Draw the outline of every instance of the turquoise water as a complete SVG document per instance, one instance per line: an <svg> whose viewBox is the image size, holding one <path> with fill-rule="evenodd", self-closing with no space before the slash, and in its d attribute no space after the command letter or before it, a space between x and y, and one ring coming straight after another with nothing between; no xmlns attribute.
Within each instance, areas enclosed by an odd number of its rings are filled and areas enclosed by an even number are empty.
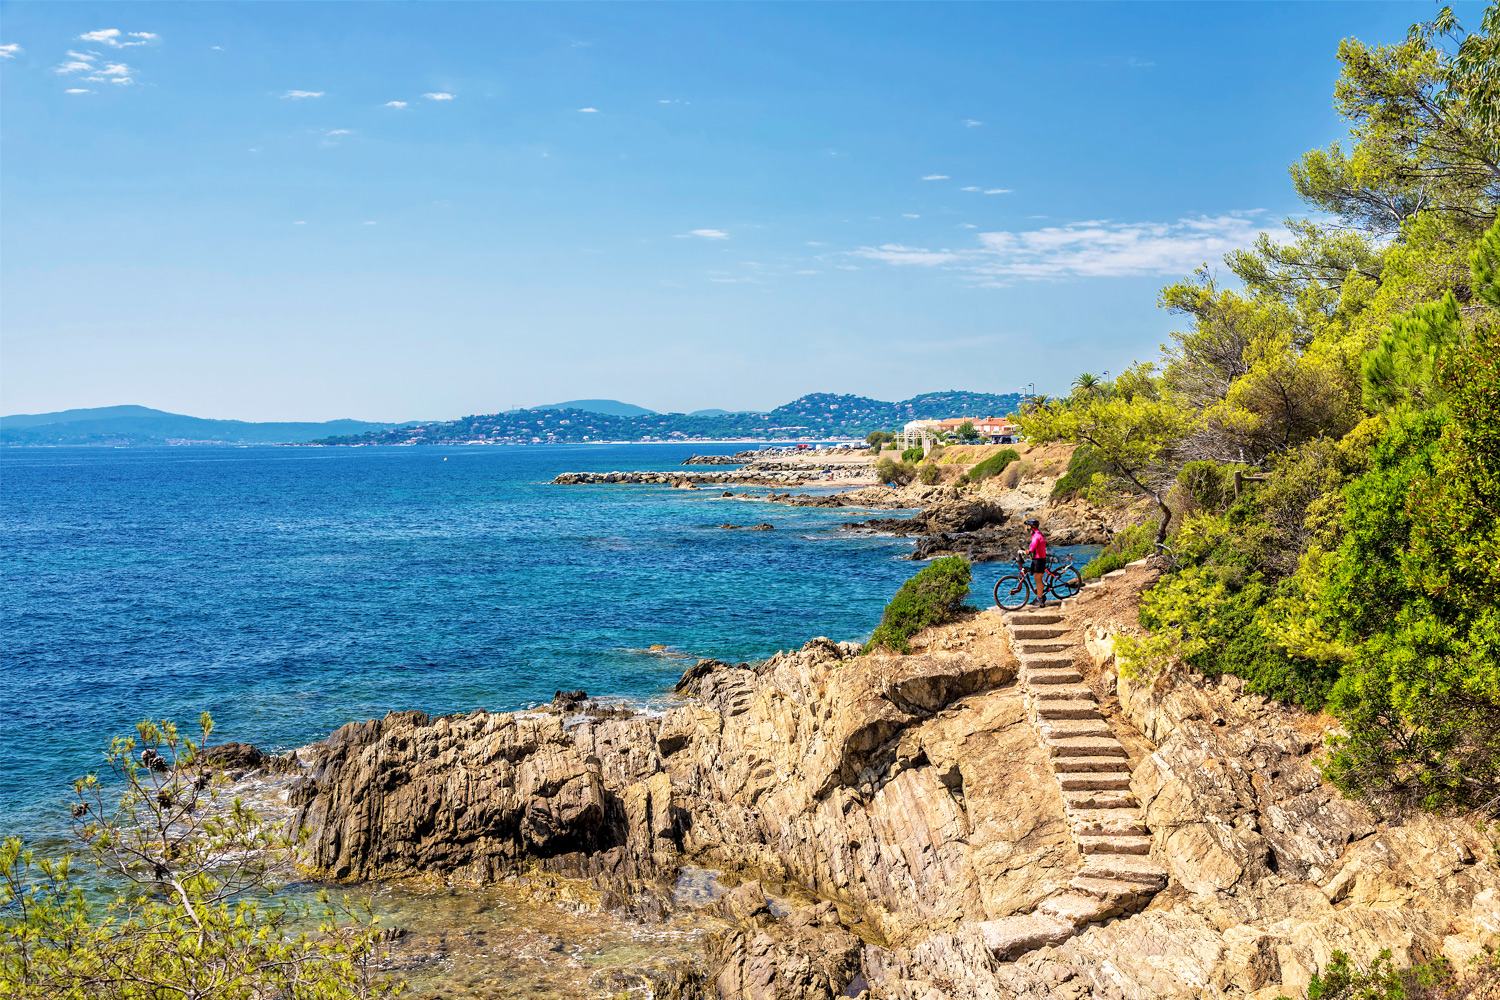
<svg viewBox="0 0 1500 1000"><path fill-rule="evenodd" d="M514 448L215 449L15 449L0 455L0 605L2 612L0 827L44 841L67 826L62 796L72 778L97 767L106 741L146 716L192 720L208 709L219 723L215 736L279 750L306 744L344 723L407 708L437 713L516 709L549 700L558 688L650 701L667 693L692 656L754 660L822 634L838 639L867 637L892 591L915 570L907 540L855 535L838 527L858 511L788 507L652 486L550 486L558 471L675 468L692 447L623 445ZM984 602L1002 566L976 566L975 602ZM773 532L725 531L719 524L764 522ZM680 656L651 653L656 642Z"/></svg>

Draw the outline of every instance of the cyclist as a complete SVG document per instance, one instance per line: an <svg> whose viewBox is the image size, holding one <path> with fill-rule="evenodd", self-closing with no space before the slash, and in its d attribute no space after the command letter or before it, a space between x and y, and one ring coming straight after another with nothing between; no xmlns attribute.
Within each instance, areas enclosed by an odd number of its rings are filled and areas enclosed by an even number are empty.
<svg viewBox="0 0 1500 1000"><path fill-rule="evenodd" d="M1047 550L1046 540L1040 529L1037 518L1028 518L1023 523L1032 530L1028 547L1019 551L1021 558L1030 557L1030 570L1035 580L1035 607L1045 607L1044 575L1046 570Z"/></svg>

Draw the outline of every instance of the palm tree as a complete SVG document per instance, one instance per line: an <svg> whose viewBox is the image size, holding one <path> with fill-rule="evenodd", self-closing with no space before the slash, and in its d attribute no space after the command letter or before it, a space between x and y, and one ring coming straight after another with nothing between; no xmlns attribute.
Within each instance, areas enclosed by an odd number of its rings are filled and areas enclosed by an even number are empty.
<svg viewBox="0 0 1500 1000"><path fill-rule="evenodd" d="M1094 395L1101 387L1101 379L1091 372L1085 372L1073 379L1072 388L1075 393L1087 395Z"/></svg>
<svg viewBox="0 0 1500 1000"><path fill-rule="evenodd" d="M1048 396L1044 394L1033 394L1028 397L1023 407L1023 412L1034 412L1043 408L1048 404L1050 400Z"/></svg>

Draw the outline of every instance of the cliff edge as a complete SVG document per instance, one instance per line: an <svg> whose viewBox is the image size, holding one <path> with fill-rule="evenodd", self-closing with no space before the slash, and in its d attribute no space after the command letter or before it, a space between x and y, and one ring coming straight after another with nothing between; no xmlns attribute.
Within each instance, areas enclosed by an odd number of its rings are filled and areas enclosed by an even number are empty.
<svg viewBox="0 0 1500 1000"><path fill-rule="evenodd" d="M1328 721L1243 693L1236 681L1175 674L1145 686L1118 678L1110 641L1153 571L1137 563L1069 602L1055 621L1027 625L987 611L920 636L913 656L858 656L855 645L820 639L755 666L702 661L682 678L682 704L661 716L573 710L441 717L406 712L343 727L313 749L290 798L309 834L302 863L315 874L342 880L438 873L482 882L533 869L589 881L602 904L655 922L675 906L671 888L684 864L716 868L733 888L713 904L726 929L709 939L702 968L656 995L719 997L1030 998L1274 997L1299 994L1338 949L1364 961L1389 948L1399 964L1444 956L1460 965L1500 938L1500 881L1494 844L1471 823L1427 816L1382 819L1323 784L1317 765ZM766 893L792 902L772 908Z"/></svg>

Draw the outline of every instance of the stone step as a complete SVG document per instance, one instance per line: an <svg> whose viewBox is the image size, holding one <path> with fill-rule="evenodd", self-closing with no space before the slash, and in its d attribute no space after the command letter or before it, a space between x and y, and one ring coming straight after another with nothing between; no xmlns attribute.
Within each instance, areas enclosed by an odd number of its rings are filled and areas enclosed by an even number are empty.
<svg viewBox="0 0 1500 1000"><path fill-rule="evenodd" d="M1127 771L1113 772L1066 772L1055 775L1061 788L1065 791L1085 790L1092 791L1119 790L1129 790L1131 774Z"/></svg>
<svg viewBox="0 0 1500 1000"><path fill-rule="evenodd" d="M1069 887L1077 892L1095 897L1117 906L1126 911L1138 909L1148 903L1155 894L1155 890L1139 882L1125 881L1115 879L1084 876L1078 876L1070 881Z"/></svg>
<svg viewBox="0 0 1500 1000"><path fill-rule="evenodd" d="M1082 681L1082 675L1074 668L1070 666L1041 669L1027 668L1023 676L1025 683L1029 686L1064 684L1076 684Z"/></svg>
<svg viewBox="0 0 1500 1000"><path fill-rule="evenodd" d="M1023 656L1018 656L1018 661L1021 667L1028 669L1069 668L1075 666L1076 654L1070 651L1059 653L1048 653Z"/></svg>
<svg viewBox="0 0 1500 1000"><path fill-rule="evenodd" d="M1039 717L1050 719L1087 719L1099 716L1099 704L1095 701L1039 700L1036 705L1036 712Z"/></svg>
<svg viewBox="0 0 1500 1000"><path fill-rule="evenodd" d="M1014 625L1008 626L1013 638L1018 641L1033 640L1047 640L1057 638L1066 634L1069 630L1065 624L1045 625L1028 625Z"/></svg>
<svg viewBox="0 0 1500 1000"><path fill-rule="evenodd" d="M1061 641L1023 641L1018 643L1018 653L1023 656L1062 652L1068 650L1072 647L1072 643Z"/></svg>
<svg viewBox="0 0 1500 1000"><path fill-rule="evenodd" d="M1114 737L1064 737L1045 740L1045 745L1054 759L1069 757L1094 758L1113 758L1117 769L1128 766L1124 760L1128 755L1124 747Z"/></svg>
<svg viewBox="0 0 1500 1000"><path fill-rule="evenodd" d="M1168 873L1149 857L1125 854L1090 854L1085 856L1084 867L1077 873L1079 877L1115 879L1121 881L1138 883L1159 890L1165 887Z"/></svg>
<svg viewBox="0 0 1500 1000"><path fill-rule="evenodd" d="M1056 756L1051 761L1052 770L1057 773L1116 772L1120 770L1123 762L1120 757L1098 756Z"/></svg>
<svg viewBox="0 0 1500 1000"><path fill-rule="evenodd" d="M1090 923L1109 919L1121 915L1125 908L1117 902L1104 897L1076 892L1069 892L1050 897L1037 906L1035 912L1047 916L1069 921L1075 928L1081 928Z"/></svg>
<svg viewBox="0 0 1500 1000"><path fill-rule="evenodd" d="M1137 809L1093 809L1069 811L1068 818L1076 835L1113 835L1142 836L1147 835L1148 831Z"/></svg>
<svg viewBox="0 0 1500 1000"><path fill-rule="evenodd" d="M1079 789L1075 790L1064 790L1064 801L1070 813L1076 810L1134 808L1139 805L1133 793L1125 790L1102 789Z"/></svg>
<svg viewBox="0 0 1500 1000"><path fill-rule="evenodd" d="M1078 836L1079 849L1085 854L1102 854L1145 855L1149 854L1153 839L1149 836L1129 835L1089 835Z"/></svg>
<svg viewBox="0 0 1500 1000"><path fill-rule="evenodd" d="M1112 730L1103 718L1079 720L1038 719L1037 724L1044 741L1050 744L1058 741L1077 738L1114 739Z"/></svg>
<svg viewBox="0 0 1500 1000"><path fill-rule="evenodd" d="M1004 616L1004 622L1008 625L1048 625L1063 621L1064 617L1061 613L1042 611L1016 611L1008 613Z"/></svg>
<svg viewBox="0 0 1500 1000"><path fill-rule="evenodd" d="M1086 685L1037 685L1032 691L1033 696L1039 699L1089 700L1095 698L1093 690Z"/></svg>
<svg viewBox="0 0 1500 1000"><path fill-rule="evenodd" d="M1000 960L1008 960L1038 948L1060 944L1075 933L1073 922L1044 914L1034 913L981 922L977 925L987 946Z"/></svg>

